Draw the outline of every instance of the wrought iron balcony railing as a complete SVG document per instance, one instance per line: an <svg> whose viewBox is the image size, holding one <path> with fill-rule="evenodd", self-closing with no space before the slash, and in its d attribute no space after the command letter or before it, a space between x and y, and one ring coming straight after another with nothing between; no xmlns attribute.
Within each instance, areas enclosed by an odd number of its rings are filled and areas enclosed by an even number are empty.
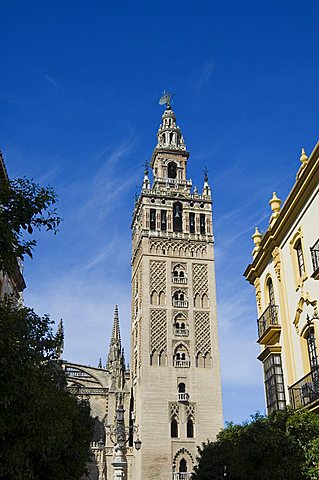
<svg viewBox="0 0 319 480"><path fill-rule="evenodd" d="M264 334L269 327L278 325L278 306L270 304L266 309L261 316L257 321L258 327L258 333L259 339Z"/></svg>
<svg viewBox="0 0 319 480"><path fill-rule="evenodd" d="M297 382L288 388L290 397L290 403L293 409L298 409L306 406L312 403L316 400L319 400L319 369L315 369L310 372L305 376Z"/></svg>
<svg viewBox="0 0 319 480"><path fill-rule="evenodd" d="M312 261L313 269L314 273L315 272L319 269L319 238L316 243L310 248Z"/></svg>

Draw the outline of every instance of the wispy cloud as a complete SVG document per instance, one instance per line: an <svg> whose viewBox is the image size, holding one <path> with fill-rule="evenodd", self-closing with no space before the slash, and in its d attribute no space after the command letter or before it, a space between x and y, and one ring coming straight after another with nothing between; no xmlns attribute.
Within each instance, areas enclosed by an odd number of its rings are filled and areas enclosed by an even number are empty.
<svg viewBox="0 0 319 480"><path fill-rule="evenodd" d="M203 88L209 81L212 75L214 68L214 62L212 61L208 61L203 66L198 80L197 91L199 97Z"/></svg>
<svg viewBox="0 0 319 480"><path fill-rule="evenodd" d="M100 219L104 219L108 212L114 208L114 204L120 197L123 192L127 190L136 182L141 172L136 171L125 161L126 157L130 155L136 144L136 138L130 135L122 144L112 150L108 148L105 149L97 155L96 159L103 159L106 155L106 158L92 179L87 184L86 200L78 212L81 217L88 215L90 211L94 210L94 215Z"/></svg>
<svg viewBox="0 0 319 480"><path fill-rule="evenodd" d="M47 74L42 75L48 84L49 85L55 89L57 89L59 85L57 81L51 76Z"/></svg>

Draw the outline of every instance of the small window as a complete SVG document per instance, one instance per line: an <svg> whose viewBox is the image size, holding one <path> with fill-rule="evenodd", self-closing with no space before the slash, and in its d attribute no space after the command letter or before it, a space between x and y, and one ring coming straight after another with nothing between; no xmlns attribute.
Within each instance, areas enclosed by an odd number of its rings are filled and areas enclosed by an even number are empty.
<svg viewBox="0 0 319 480"><path fill-rule="evenodd" d="M150 228L151 230L155 230L156 228L156 210L154 209L150 209Z"/></svg>
<svg viewBox="0 0 319 480"><path fill-rule="evenodd" d="M296 243L294 247L294 248L296 251L298 266L299 272L300 277L301 275L302 277L305 272L305 269L303 253L302 248L301 239L299 239Z"/></svg>
<svg viewBox="0 0 319 480"><path fill-rule="evenodd" d="M201 234L205 234L206 232L205 215L206 214L200 214L200 232Z"/></svg>
<svg viewBox="0 0 319 480"><path fill-rule="evenodd" d="M171 437L174 438L178 438L178 425L175 415L171 420Z"/></svg>
<svg viewBox="0 0 319 480"><path fill-rule="evenodd" d="M181 393L185 393L186 391L185 383L184 382L180 382L178 385L178 392Z"/></svg>
<svg viewBox="0 0 319 480"><path fill-rule="evenodd" d="M191 212L190 214L189 212L189 225L190 233L195 233L195 213Z"/></svg>
<svg viewBox="0 0 319 480"><path fill-rule="evenodd" d="M161 210L161 229L162 231L166 231L167 229L167 211L165 210Z"/></svg>

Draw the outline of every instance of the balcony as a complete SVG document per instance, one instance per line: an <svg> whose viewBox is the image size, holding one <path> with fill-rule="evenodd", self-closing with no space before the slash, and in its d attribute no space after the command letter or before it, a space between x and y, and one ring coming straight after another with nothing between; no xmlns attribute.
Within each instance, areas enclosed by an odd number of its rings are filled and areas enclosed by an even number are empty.
<svg viewBox="0 0 319 480"><path fill-rule="evenodd" d="M180 336L187 337L189 334L189 330L184 328L174 328L174 335L176 336Z"/></svg>
<svg viewBox="0 0 319 480"><path fill-rule="evenodd" d="M278 323L278 306L274 305L269 305L257 321L258 329L258 334L259 338L257 340L259 344L268 345L272 345L278 342L280 334L281 327Z"/></svg>
<svg viewBox="0 0 319 480"><path fill-rule="evenodd" d="M313 272L312 277L317 280L319 280L319 238L316 243L310 249L312 261L313 268Z"/></svg>
<svg viewBox="0 0 319 480"><path fill-rule="evenodd" d="M186 473L173 473L173 480L191 480L192 478L192 473L188 473L184 472Z"/></svg>
<svg viewBox="0 0 319 480"><path fill-rule="evenodd" d="M188 301L183 300L179 300L173 299L173 305L174 307L183 308L187 308L188 306Z"/></svg>
<svg viewBox="0 0 319 480"><path fill-rule="evenodd" d="M300 380L290 387L288 389L290 397L290 403L293 409L297 409L305 407L314 410L319 410L319 368L310 372Z"/></svg>
<svg viewBox="0 0 319 480"><path fill-rule="evenodd" d="M190 366L190 361L188 360L174 360L174 366L178 368L189 368Z"/></svg>
<svg viewBox="0 0 319 480"><path fill-rule="evenodd" d="M187 403L189 399L189 394L185 392L181 393L180 392L177 394L178 400L178 402L185 403Z"/></svg>
<svg viewBox="0 0 319 480"><path fill-rule="evenodd" d="M173 283L178 284L187 284L187 278L185 277L172 277L172 279Z"/></svg>

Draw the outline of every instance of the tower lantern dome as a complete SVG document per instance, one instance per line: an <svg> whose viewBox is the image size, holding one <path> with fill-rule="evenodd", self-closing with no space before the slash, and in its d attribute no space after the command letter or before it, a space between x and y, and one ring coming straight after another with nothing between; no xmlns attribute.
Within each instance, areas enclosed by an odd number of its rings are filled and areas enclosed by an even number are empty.
<svg viewBox="0 0 319 480"><path fill-rule="evenodd" d="M176 123L176 117L174 112L169 104L168 104L162 116L162 122L159 128L157 135L158 142L156 148L161 149L169 149L186 151L186 147L183 136L179 127Z"/></svg>

